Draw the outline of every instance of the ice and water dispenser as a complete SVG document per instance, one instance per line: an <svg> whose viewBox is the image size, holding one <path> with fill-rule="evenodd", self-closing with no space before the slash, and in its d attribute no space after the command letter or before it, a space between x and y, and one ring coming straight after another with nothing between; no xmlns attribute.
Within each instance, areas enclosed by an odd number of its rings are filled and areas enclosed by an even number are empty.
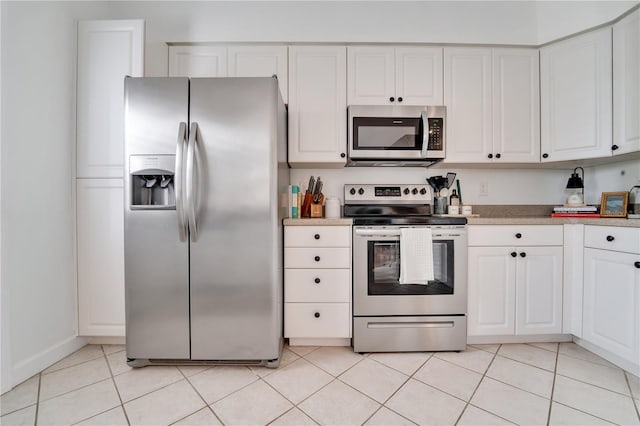
<svg viewBox="0 0 640 426"><path fill-rule="evenodd" d="M129 167L131 191L130 208L143 210L150 209L175 209L175 192L174 188L175 182L175 155L131 155Z"/></svg>

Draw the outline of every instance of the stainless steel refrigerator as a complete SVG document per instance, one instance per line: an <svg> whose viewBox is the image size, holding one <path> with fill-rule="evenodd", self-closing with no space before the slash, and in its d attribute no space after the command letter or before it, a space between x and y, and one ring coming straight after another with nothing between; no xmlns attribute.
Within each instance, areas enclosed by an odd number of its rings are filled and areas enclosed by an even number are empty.
<svg viewBox="0 0 640 426"><path fill-rule="evenodd" d="M287 208L281 202L286 196L289 174L286 158L286 112L275 78L127 78L125 82L125 241L126 353L130 367L152 364L213 362L259 364L275 367L279 364L282 342L283 241L282 220Z"/></svg>

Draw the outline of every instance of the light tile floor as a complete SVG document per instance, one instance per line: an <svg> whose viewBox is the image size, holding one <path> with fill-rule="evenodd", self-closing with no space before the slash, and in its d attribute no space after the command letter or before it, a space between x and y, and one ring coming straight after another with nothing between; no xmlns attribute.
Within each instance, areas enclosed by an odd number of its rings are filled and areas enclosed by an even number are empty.
<svg viewBox="0 0 640 426"><path fill-rule="evenodd" d="M538 344L470 345L465 352L356 354L349 347L285 347L281 365L278 369L235 366L199 366L128 368L123 345L88 345L11 390L0 398L1 425L61 425L74 424L97 425L365 425L493 425L511 424L532 425L598 425L603 424L640 425L640 379L572 343L542 343Z"/></svg>

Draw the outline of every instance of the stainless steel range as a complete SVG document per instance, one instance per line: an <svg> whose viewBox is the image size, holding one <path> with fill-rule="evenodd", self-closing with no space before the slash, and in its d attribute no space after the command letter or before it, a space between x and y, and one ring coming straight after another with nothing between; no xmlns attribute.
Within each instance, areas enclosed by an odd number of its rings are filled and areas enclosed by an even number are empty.
<svg viewBox="0 0 640 426"><path fill-rule="evenodd" d="M429 185L350 185L344 187L344 216L353 218L353 347L356 352L431 351L464 350L466 345L467 268L467 250L466 217L437 217L431 215L432 194ZM430 228L432 254L423 260L433 263L433 279L425 283L401 283L400 276L402 256L400 250L402 228Z"/></svg>

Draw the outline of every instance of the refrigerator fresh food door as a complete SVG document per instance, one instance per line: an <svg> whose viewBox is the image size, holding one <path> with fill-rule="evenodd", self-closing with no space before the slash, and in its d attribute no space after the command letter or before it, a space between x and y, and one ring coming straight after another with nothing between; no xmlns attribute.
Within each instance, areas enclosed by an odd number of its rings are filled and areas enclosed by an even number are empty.
<svg viewBox="0 0 640 426"><path fill-rule="evenodd" d="M183 183L180 174L183 167L175 162L180 160L187 136L189 82L187 78L125 78L125 266L126 324L126 350L128 359L190 359L189 334L189 295L188 242L186 238L186 222L178 216L183 214Z"/></svg>
<svg viewBox="0 0 640 426"><path fill-rule="evenodd" d="M279 112L277 79L269 78L193 78L190 87L190 109L191 129L198 128L187 152L187 186L191 191L186 208L191 226L195 220L197 235L191 234L191 359L196 360L267 360L279 358L281 323L282 272L277 249L279 235L278 216L277 160L276 151Z"/></svg>

